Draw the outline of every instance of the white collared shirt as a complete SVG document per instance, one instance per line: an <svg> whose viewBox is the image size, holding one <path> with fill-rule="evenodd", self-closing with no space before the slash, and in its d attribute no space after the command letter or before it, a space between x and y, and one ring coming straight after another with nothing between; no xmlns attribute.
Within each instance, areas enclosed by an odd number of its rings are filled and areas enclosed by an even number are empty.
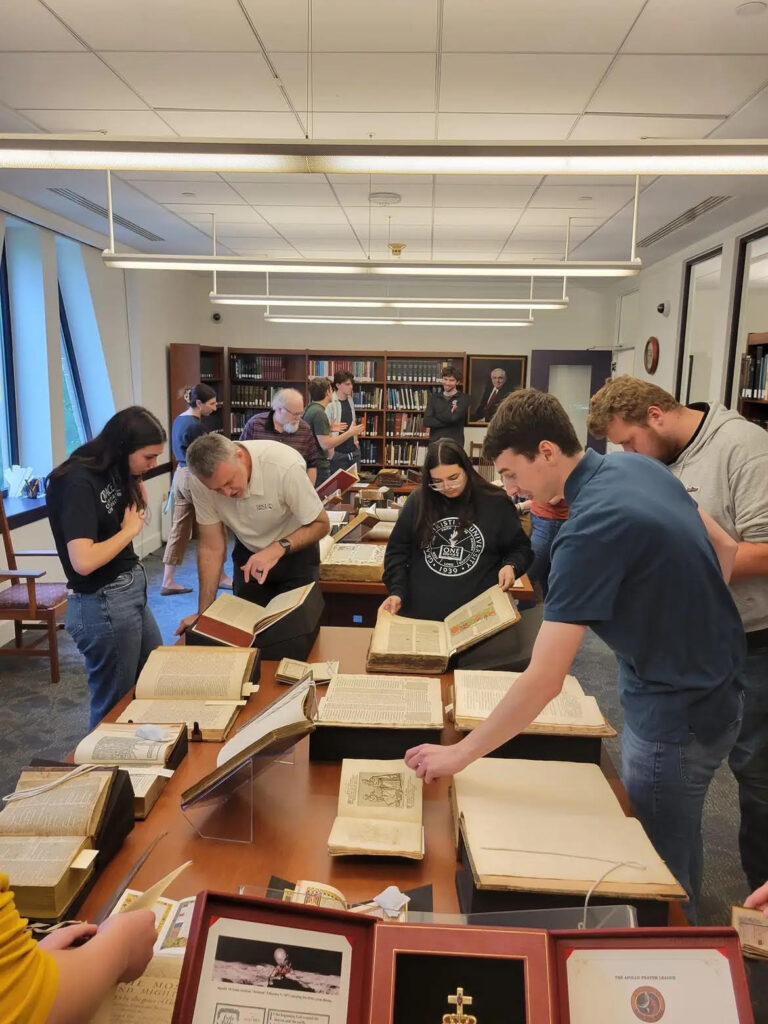
<svg viewBox="0 0 768 1024"><path fill-rule="evenodd" d="M252 465L247 492L242 498L230 498L209 489L200 481L190 475L190 487L198 523L205 525L225 524L249 551L257 552L273 542L316 520L322 510L322 503L307 476L305 461L295 450L278 441L259 440L239 442L250 456Z"/></svg>

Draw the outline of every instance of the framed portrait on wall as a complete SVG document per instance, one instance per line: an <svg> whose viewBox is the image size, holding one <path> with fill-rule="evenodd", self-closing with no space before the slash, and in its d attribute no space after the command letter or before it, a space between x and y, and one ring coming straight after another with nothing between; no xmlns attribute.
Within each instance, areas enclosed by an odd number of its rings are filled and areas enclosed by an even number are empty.
<svg viewBox="0 0 768 1024"><path fill-rule="evenodd" d="M503 399L511 392L525 387L527 368L527 356L492 356L468 355L468 379L467 390L470 397L469 425L481 426L488 423Z"/></svg>

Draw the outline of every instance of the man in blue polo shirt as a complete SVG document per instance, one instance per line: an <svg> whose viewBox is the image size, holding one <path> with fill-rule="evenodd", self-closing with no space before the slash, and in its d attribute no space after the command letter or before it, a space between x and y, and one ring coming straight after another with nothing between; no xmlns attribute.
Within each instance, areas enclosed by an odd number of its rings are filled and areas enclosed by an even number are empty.
<svg viewBox="0 0 768 1024"><path fill-rule="evenodd" d="M524 729L560 690L588 625L614 650L619 664L618 686L626 720L622 740L622 777L636 813L663 860L689 893L688 916L694 922L702 872L701 816L706 793L716 768L732 748L739 730L743 697L740 674L745 652L744 628L726 583L735 559L736 543L694 503L680 483L652 458L624 453L603 457L581 448L567 414L554 396L528 389L505 398L489 427L484 454L493 459L508 492L544 502L563 493L571 512L552 548L552 565L544 617L528 668L486 721L459 743L449 747L422 745L407 752L406 761L426 781L458 771Z"/></svg>

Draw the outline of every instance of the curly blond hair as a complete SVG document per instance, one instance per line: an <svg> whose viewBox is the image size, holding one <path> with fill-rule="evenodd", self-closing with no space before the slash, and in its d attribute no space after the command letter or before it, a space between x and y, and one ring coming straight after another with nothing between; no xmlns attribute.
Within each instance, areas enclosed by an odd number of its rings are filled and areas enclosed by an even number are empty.
<svg viewBox="0 0 768 1024"><path fill-rule="evenodd" d="M617 417L626 423L645 424L647 420L648 410L653 405L664 411L669 411L679 408L680 404L673 395L656 385L628 375L621 375L614 378L607 379L605 384L591 397L587 424L589 432L597 438L605 438L608 425L613 418Z"/></svg>

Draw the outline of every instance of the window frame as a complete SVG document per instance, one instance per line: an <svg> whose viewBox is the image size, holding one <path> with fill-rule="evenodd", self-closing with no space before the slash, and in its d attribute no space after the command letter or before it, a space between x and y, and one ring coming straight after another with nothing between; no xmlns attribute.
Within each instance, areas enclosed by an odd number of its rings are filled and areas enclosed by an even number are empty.
<svg viewBox="0 0 768 1024"><path fill-rule="evenodd" d="M694 267L701 263L718 256L722 258L723 246L719 245L686 261L685 266L681 306L680 324L675 382L675 398L684 405L688 401L681 398L681 393L685 359L685 350L692 277ZM690 373L687 384L690 392Z"/></svg>
<svg viewBox="0 0 768 1024"><path fill-rule="evenodd" d="M738 339L743 298L747 253L750 243L768 236L768 225L764 225L754 231L737 239L738 245L736 270L733 288L733 311L731 320L730 341L726 372L725 389L723 401L727 408L733 408L733 394L736 360L738 352ZM738 406L738 395L735 402Z"/></svg>
<svg viewBox="0 0 768 1024"><path fill-rule="evenodd" d="M4 243L0 249L0 337L2 345L2 365L4 373L3 387L7 413L8 447L11 464L19 464L19 444L13 345L6 249ZM5 489L1 480L0 488Z"/></svg>
<svg viewBox="0 0 768 1024"><path fill-rule="evenodd" d="M70 371L75 390L78 408L84 429L86 442L91 440L93 436L89 417L72 338L62 292L60 285L58 285L59 313L61 336L68 361Z"/></svg>

